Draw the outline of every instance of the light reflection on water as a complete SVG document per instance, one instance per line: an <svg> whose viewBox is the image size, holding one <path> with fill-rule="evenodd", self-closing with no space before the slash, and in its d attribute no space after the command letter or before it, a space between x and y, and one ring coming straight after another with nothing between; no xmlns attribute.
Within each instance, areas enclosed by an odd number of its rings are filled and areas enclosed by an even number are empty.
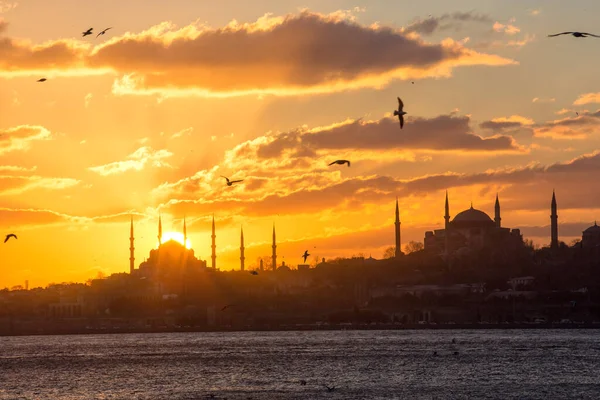
<svg viewBox="0 0 600 400"><path fill-rule="evenodd" d="M0 337L0 399L202 399L213 393L215 398L242 399L506 399L595 399L600 398L600 335L598 330L471 330L412 331L338 331L130 334ZM336 387L335 391L328 393L325 384ZM308 382L305 386L299 385L302 378Z"/></svg>

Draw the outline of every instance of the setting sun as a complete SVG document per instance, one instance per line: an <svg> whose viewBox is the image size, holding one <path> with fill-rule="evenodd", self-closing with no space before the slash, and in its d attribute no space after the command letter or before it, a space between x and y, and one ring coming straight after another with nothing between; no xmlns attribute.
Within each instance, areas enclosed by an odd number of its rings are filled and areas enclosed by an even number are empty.
<svg viewBox="0 0 600 400"><path fill-rule="evenodd" d="M180 232L164 232L161 238L162 243L165 243L170 240L173 240L180 243L180 244L184 244L184 235ZM186 239L185 247L189 249L191 248L191 242L189 238Z"/></svg>

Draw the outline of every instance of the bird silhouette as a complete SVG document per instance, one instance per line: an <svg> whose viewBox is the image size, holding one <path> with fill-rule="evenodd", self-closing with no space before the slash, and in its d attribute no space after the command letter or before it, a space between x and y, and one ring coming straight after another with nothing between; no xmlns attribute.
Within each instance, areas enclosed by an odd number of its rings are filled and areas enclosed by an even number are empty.
<svg viewBox="0 0 600 400"><path fill-rule="evenodd" d="M93 28L89 28L87 31L83 32L82 31L82 36L84 37L88 35L91 35L92 33Z"/></svg>
<svg viewBox="0 0 600 400"><path fill-rule="evenodd" d="M335 390L335 386L333 386L331 387L325 384L324 386L326 387L328 392L333 392Z"/></svg>
<svg viewBox="0 0 600 400"><path fill-rule="evenodd" d="M394 116L398 116L400 124L400 128L402 129L404 124L404 115L407 114L407 113L403 111L404 104L400 98L401 97L397 97L399 106L398 105L398 110L394 110Z"/></svg>
<svg viewBox="0 0 600 400"><path fill-rule="evenodd" d="M112 27L108 27L110 28L107 28L104 30L98 33L96 37L97 39L100 35L104 35L108 30L112 29Z"/></svg>
<svg viewBox="0 0 600 400"><path fill-rule="evenodd" d="M254 270L250 271L249 271L251 275L258 275L258 272Z"/></svg>
<svg viewBox="0 0 600 400"><path fill-rule="evenodd" d="M342 165L347 163L349 168L350 166L350 161L348 160L337 160L335 161L330 163L329 166L334 165L332 164L337 164Z"/></svg>
<svg viewBox="0 0 600 400"><path fill-rule="evenodd" d="M306 263L306 259L311 255L307 252L309 251L307 249L302 256L304 260L304 263Z"/></svg>
<svg viewBox="0 0 600 400"><path fill-rule="evenodd" d="M228 304L221 308L221 311L223 311L230 307L234 306L236 304Z"/></svg>
<svg viewBox="0 0 600 400"><path fill-rule="evenodd" d="M36 81L39 82L44 82L48 80L46 78L42 78Z"/></svg>
<svg viewBox="0 0 600 400"><path fill-rule="evenodd" d="M595 37L600 37L600 36L594 34L583 32L561 32L563 33L551 34L553 35L548 35L548 37L555 37L561 35L569 34L573 36L578 38L581 37L586 37L590 36Z"/></svg>
<svg viewBox="0 0 600 400"><path fill-rule="evenodd" d="M13 238L18 239L17 237L18 236L12 233L7 235L6 236L6 237L4 241L5 244L11 237L15 237Z"/></svg>
<svg viewBox="0 0 600 400"><path fill-rule="evenodd" d="M300 380L300 385L306 386L305 385L307 384L306 380Z"/></svg>
<svg viewBox="0 0 600 400"><path fill-rule="evenodd" d="M230 181L229 178L228 178L224 176L220 176L224 178L225 178L227 182L227 186L231 186L235 183L241 182L244 180L238 180Z"/></svg>

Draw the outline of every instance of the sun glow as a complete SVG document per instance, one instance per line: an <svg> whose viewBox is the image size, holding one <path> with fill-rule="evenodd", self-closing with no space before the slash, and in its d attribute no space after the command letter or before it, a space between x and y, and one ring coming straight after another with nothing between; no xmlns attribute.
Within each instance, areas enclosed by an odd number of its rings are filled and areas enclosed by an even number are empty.
<svg viewBox="0 0 600 400"><path fill-rule="evenodd" d="M183 233L179 232L166 232L162 234L161 241L163 243L165 243L170 240L173 240L183 245L184 243L184 237ZM189 249L191 248L191 242L189 238L186 239L185 247Z"/></svg>

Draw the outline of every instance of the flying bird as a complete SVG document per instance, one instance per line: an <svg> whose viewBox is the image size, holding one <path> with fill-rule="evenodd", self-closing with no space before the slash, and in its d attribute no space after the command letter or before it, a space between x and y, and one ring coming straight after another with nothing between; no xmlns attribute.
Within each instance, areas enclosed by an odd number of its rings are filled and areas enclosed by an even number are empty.
<svg viewBox="0 0 600 400"><path fill-rule="evenodd" d="M93 28L89 28L87 31L83 32L82 31L82 36L84 37L88 35L91 35L92 33Z"/></svg>
<svg viewBox="0 0 600 400"><path fill-rule="evenodd" d="M305 385L307 384L306 380L300 380L300 384L304 386Z"/></svg>
<svg viewBox="0 0 600 400"><path fill-rule="evenodd" d="M333 162L328 165L330 166L334 164L337 164L342 165L347 163L349 168L350 166L350 161L348 160L337 160Z"/></svg>
<svg viewBox="0 0 600 400"><path fill-rule="evenodd" d="M227 182L227 186L231 186L235 183L241 182L244 180L238 180L230 181L229 178L228 178L224 176L220 176L224 178L225 178Z"/></svg>
<svg viewBox="0 0 600 400"><path fill-rule="evenodd" d="M326 387L328 392L333 392L335 390L335 386L329 387L329 386L325 384L324 386Z"/></svg>
<svg viewBox="0 0 600 400"><path fill-rule="evenodd" d="M404 124L404 118L403 116L408 113L403 111L403 109L404 105L402 101L398 96L398 104L399 102L398 110L394 110L394 116L398 116L400 124L400 128L402 129Z"/></svg>
<svg viewBox="0 0 600 400"><path fill-rule="evenodd" d="M302 256L304 260L304 263L306 263L306 259L311 255L307 252L309 251L307 249Z"/></svg>
<svg viewBox="0 0 600 400"><path fill-rule="evenodd" d="M258 275L258 272L254 270L250 271L249 271L251 275Z"/></svg>
<svg viewBox="0 0 600 400"><path fill-rule="evenodd" d="M551 34L553 35L548 35L548 37L555 37L561 35L570 34L575 37L579 38L580 37L586 37L590 36L595 37L599 37L600 39L600 36L594 34L582 32L561 32L563 33Z"/></svg>
<svg viewBox="0 0 600 400"><path fill-rule="evenodd" d="M109 27L102 31L97 34L96 38L100 36L100 35L104 35L108 30L112 29L112 27Z"/></svg>
<svg viewBox="0 0 600 400"><path fill-rule="evenodd" d="M223 311L232 306L234 306L234 304L227 304L229 305L225 305L222 309L221 307L221 311Z"/></svg>
<svg viewBox="0 0 600 400"><path fill-rule="evenodd" d="M16 235L12 233L5 236L7 237L5 238L4 243L6 243L11 237L15 237L13 238L18 239Z"/></svg>
<svg viewBox="0 0 600 400"><path fill-rule="evenodd" d="M36 81L39 82L44 82L48 80L46 78L42 78Z"/></svg>

